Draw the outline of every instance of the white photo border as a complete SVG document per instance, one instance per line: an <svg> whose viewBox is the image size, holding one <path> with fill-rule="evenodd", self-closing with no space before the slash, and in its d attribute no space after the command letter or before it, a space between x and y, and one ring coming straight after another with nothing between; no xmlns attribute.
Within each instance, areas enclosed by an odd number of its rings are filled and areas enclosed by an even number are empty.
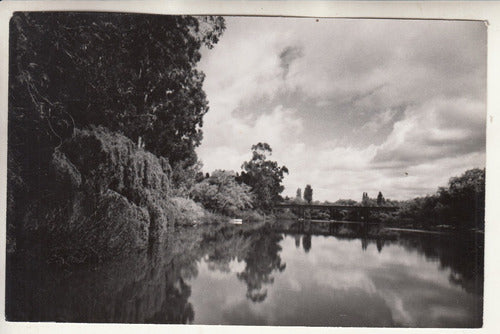
<svg viewBox="0 0 500 334"><path fill-rule="evenodd" d="M178 333L232 333L236 330L240 333L252 333L257 330L266 333L376 333L395 332L414 333L470 332L487 333L500 333L499 319L500 297L500 273L497 256L500 252L500 222L496 222L500 215L500 206L497 201L500 197L500 151L496 145L500 142L500 2L492 1L341 1L182 1L159 0L155 1L0 1L0 301L0 332L5 334L16 333L48 333L61 332L84 333L134 333L138 331L156 333L168 331ZM8 58L9 21L14 11L69 11L124 12L165 14L220 15L241 15L356 18L435 19L458 20L483 20L488 27L487 96L486 195L484 317L483 329L428 329L303 327L168 325L43 323L5 322L5 290L6 210L7 160Z"/></svg>

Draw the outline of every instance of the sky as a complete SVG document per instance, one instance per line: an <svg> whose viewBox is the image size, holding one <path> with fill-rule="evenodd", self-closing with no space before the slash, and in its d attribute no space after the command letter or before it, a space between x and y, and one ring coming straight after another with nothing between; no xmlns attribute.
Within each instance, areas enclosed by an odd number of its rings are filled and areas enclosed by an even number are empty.
<svg viewBox="0 0 500 334"><path fill-rule="evenodd" d="M197 151L205 172L221 169L240 172L242 163L251 159L251 145L266 141L274 151L269 158L288 168L290 174L285 176L283 196L294 197L297 189L312 185L314 200L361 199L363 191L375 198L380 190L386 198L402 200L434 193L439 186L445 186L450 177L461 175L467 169L485 166L486 122L486 27L483 22L426 20L332 19L261 17L226 17L226 31L212 50L204 49L199 67L206 75L204 86L210 108L203 121L204 139Z"/></svg>

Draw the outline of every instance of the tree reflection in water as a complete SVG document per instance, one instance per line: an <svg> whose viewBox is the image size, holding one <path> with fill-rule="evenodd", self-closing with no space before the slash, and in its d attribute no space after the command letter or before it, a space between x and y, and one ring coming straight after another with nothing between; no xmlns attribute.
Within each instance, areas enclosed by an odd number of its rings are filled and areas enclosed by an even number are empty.
<svg viewBox="0 0 500 334"><path fill-rule="evenodd" d="M300 234L296 234L295 236L294 234L295 246L296 248L300 248L300 244L301 236Z"/></svg>
<svg viewBox="0 0 500 334"><path fill-rule="evenodd" d="M302 242L303 248L306 254L307 253L310 251L310 250L312 246L312 239L311 234L305 234L304 236L303 234Z"/></svg>
<svg viewBox="0 0 500 334"><path fill-rule="evenodd" d="M6 308L7 319L14 321L105 322L130 323L191 323L194 318L193 306L188 301L191 295L191 289L186 283L196 266L190 259L172 256L164 249L154 254L138 254L134 257L100 265L75 268L62 268L47 264L43 259L23 256L15 259L11 258L8 279L8 293L11 297L7 299Z"/></svg>
<svg viewBox="0 0 500 334"><path fill-rule="evenodd" d="M252 240L251 245L248 250L244 259L246 265L244 271L237 274L238 278L246 283L247 287L246 297L255 302L262 302L267 296L267 289L264 288L264 285L274 283L274 277L270 275L275 271L281 272L286 269L286 264L282 263L279 254L282 248L279 243L283 238L282 234L277 233L268 228L263 228L257 233L251 235Z"/></svg>
<svg viewBox="0 0 500 334"><path fill-rule="evenodd" d="M244 264L244 269L236 274L237 278L246 284L246 297L253 302L261 302L266 299L269 286L273 284L276 274L284 271L286 267L280 256L283 234L288 232L281 226L231 226L222 224L189 228L179 228L171 233L166 246L158 247L149 253L92 267L78 268L56 268L31 255L8 259L6 311L8 320L37 321L120 322L131 323L192 323L195 317L194 309L189 300L191 296L190 281L198 276L198 264L202 261L206 262L210 270L230 273L230 262L236 260ZM482 234L452 235L402 234L395 238L369 237L361 230L349 230L343 227L332 233L337 239L347 239L360 240L362 249L375 246L380 253L384 246L394 244L401 245L410 252L417 251L428 259L439 261L441 268L450 268L449 281L469 292L482 296L483 290L483 250L484 240ZM312 235L326 233L312 229L306 234L298 234L292 227L291 232L295 239L295 246L299 248L301 242L304 253L311 252Z"/></svg>
<svg viewBox="0 0 500 334"><path fill-rule="evenodd" d="M280 243L283 238L282 234L274 231L268 226L256 228L245 228L234 226L225 226L215 231L205 234L201 245L209 269L224 272L229 272L229 265L231 261L236 260L245 263L245 269L241 272L237 274L237 278L242 281L247 285L247 290L246 297L255 302L262 302L267 296L267 291L264 286L274 282L273 271L281 272L285 269L286 265L282 263L279 253L281 249Z"/></svg>

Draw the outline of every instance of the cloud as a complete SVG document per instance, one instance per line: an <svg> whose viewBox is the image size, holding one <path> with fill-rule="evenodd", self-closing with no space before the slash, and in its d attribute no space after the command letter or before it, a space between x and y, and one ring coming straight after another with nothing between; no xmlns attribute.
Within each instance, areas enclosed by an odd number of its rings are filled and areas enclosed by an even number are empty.
<svg viewBox="0 0 500 334"><path fill-rule="evenodd" d="M258 142L267 141L273 149L273 159L288 167L290 173L285 179L285 194L294 196L296 188L312 184L315 198L321 200L344 198L358 199L364 191L375 194L382 191L386 197L403 199L432 192L452 176L462 173L467 168L485 166L486 30L482 22L442 21L324 19L318 21L306 18L229 17L224 35L214 49L204 52L200 67L206 74L204 88L210 102L210 110L204 119L204 140L197 153L208 171L218 168L239 170L242 163L250 157L250 146Z"/></svg>
<svg viewBox="0 0 500 334"><path fill-rule="evenodd" d="M239 170L243 162L248 160L251 156L251 146L259 142L267 142L278 155L270 156L279 160L284 158L281 152L287 152L290 147L290 142L294 147L296 139L302 132L302 121L296 117L293 110L289 109L285 109L281 106L277 106L274 110L261 115L253 120L236 118L228 118L224 120L220 120L216 127L223 129L223 131L214 131L209 138L204 140L210 140L215 143L212 147L208 146L204 146L199 150L199 154L204 157L202 160L205 166L209 166L210 170L218 169L235 170Z"/></svg>
<svg viewBox="0 0 500 334"><path fill-rule="evenodd" d="M484 104L466 99L458 99L454 100L438 100L424 103L417 107L408 109L404 119L394 124L394 129L385 142L381 145L373 159L374 164L389 165L401 167L408 167L433 160L484 151L486 134ZM479 162L484 164L484 160Z"/></svg>
<svg viewBox="0 0 500 334"><path fill-rule="evenodd" d="M297 46L288 46L279 54L280 62L280 66L283 70L283 77L284 79L287 75L289 71L290 66L293 61L303 56L302 49L301 47Z"/></svg>

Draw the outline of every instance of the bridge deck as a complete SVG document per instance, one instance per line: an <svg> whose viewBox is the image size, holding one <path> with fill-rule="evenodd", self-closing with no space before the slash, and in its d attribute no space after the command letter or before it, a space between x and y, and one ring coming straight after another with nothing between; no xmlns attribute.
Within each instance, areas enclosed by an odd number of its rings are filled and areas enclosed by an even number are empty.
<svg viewBox="0 0 500 334"><path fill-rule="evenodd" d="M379 211L395 211L399 209L399 207L375 206L353 206L341 205L319 204L300 204L284 203L274 205L274 209L285 208L311 209L323 209L346 210Z"/></svg>

